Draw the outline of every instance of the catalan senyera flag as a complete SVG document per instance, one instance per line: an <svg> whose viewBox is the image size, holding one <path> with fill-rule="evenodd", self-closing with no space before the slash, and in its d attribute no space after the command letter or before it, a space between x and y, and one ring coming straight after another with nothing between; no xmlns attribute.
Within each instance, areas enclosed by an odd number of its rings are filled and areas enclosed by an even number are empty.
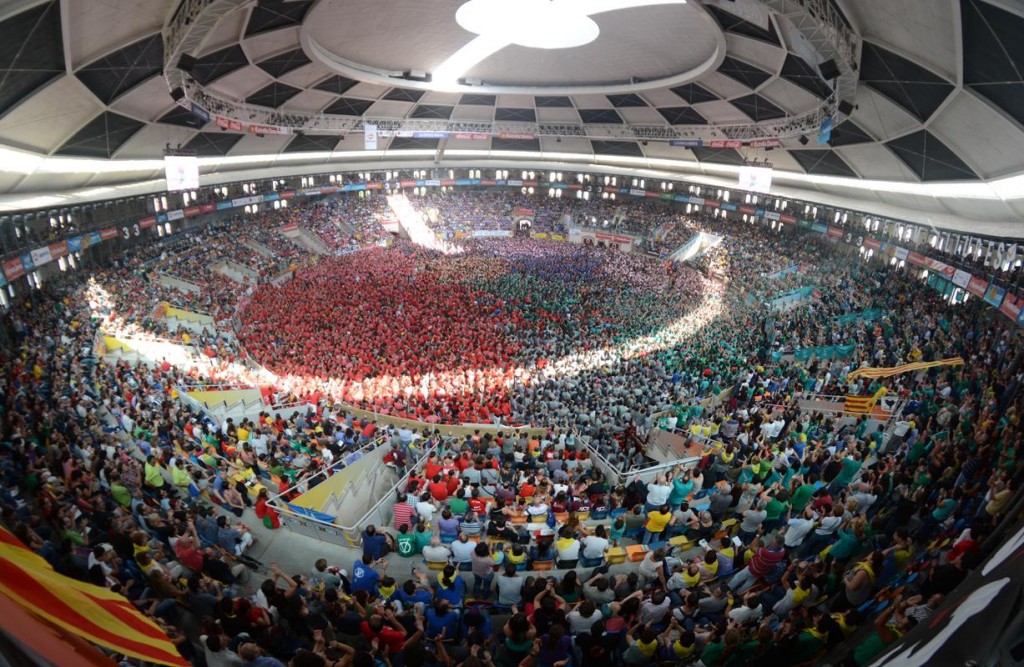
<svg viewBox="0 0 1024 667"><path fill-rule="evenodd" d="M956 357L930 362L916 362L894 367L880 368L858 368L846 375L848 379L853 379L861 377L865 377L873 379L878 378L885 378L904 373L927 369L939 366L951 366L962 365L966 362L960 357Z"/></svg>
<svg viewBox="0 0 1024 667"><path fill-rule="evenodd" d="M7 597L26 611L53 626L97 645L128 656L163 665L187 667L188 663L180 655L161 627L137 610L128 599L104 588L78 581L55 572L44 559L30 550L8 531L0 527L0 595Z"/></svg>

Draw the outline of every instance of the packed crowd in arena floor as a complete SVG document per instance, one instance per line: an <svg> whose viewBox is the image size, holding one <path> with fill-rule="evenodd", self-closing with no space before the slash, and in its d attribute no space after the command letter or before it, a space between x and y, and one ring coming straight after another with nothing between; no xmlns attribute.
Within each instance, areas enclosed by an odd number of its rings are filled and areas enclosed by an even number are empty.
<svg viewBox="0 0 1024 667"><path fill-rule="evenodd" d="M243 338L250 351L279 369L289 390L318 400L289 420L268 413L253 421L216 423L173 400L184 374L203 379L205 369L101 361L92 354L92 339L107 326L135 328L175 339L149 316L157 300L182 298L149 279L165 251L144 249L86 281L70 275L16 300L7 316L15 347L3 353L2 524L61 572L119 592L166 627L182 654L196 665L460 665L701 664L813 664L828 655L841 664L866 665L916 624L927 620L980 560L982 543L1008 509L1022 482L1019 378L1011 330L986 317L979 299L954 308L915 277L864 262L806 237L737 223L690 222L726 238L714 259L731 281L725 288L682 266L669 271L657 260L519 239L475 245L454 258L402 246L322 259L280 290L259 286ZM364 526L361 556L350 565L328 546L314 563L250 561L254 533L237 520L275 528L281 520L266 497L301 490L309 473L384 434L388 465L411 474L386 526ZM446 382L496 415L521 415L551 430L536 436L511 428L456 440L363 422L334 406L332 397L420 405ZM681 431L716 442L696 468L675 468L646 484L610 485L589 463L589 445L622 455L666 408ZM901 422L889 433L798 410L793 399L803 392L876 394L883 387L907 401ZM962 356L969 364L880 380L847 380L852 368ZM764 305L769 296L814 284L821 296L776 313ZM205 285L199 299L227 311L244 286ZM847 358L794 360L794 352L841 342L855 348ZM207 342L227 373L239 349L211 331ZM395 368L410 369L410 382L374 383ZM621 546L638 561L614 566ZM305 219L298 210L277 216L274 223ZM771 274L795 263L804 269L778 278ZM439 352L433 368L422 365L428 349ZM337 373L339 377L313 385L313 375ZM725 401L700 401L731 388Z"/></svg>

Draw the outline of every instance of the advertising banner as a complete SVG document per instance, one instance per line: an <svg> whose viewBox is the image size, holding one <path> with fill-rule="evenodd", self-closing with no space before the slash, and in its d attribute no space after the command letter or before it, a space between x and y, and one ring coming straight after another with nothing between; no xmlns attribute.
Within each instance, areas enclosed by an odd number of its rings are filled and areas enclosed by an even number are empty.
<svg viewBox="0 0 1024 667"><path fill-rule="evenodd" d="M67 240L67 245L69 252L80 252L83 248L83 237L77 236L78 237L73 237Z"/></svg>
<svg viewBox="0 0 1024 667"><path fill-rule="evenodd" d="M477 238L495 238L512 237L512 230L473 230L473 236Z"/></svg>
<svg viewBox="0 0 1024 667"><path fill-rule="evenodd" d="M993 283L986 290L983 299L991 305L999 308L1006 293L1005 289L1001 288Z"/></svg>
<svg viewBox="0 0 1024 667"><path fill-rule="evenodd" d="M1012 320L1017 321L1024 305L1024 298L1016 294L1006 293L999 308L1001 312ZM6 272L6 263L5 270Z"/></svg>
<svg viewBox="0 0 1024 667"><path fill-rule="evenodd" d="M984 297L989 284L987 280L977 277L971 276L966 287L967 291L978 297Z"/></svg>
<svg viewBox="0 0 1024 667"><path fill-rule="evenodd" d="M909 251L905 248L897 246L894 251L894 255L898 260L902 260L906 261L909 255Z"/></svg>
<svg viewBox="0 0 1024 667"><path fill-rule="evenodd" d="M168 211L166 215L167 215L167 220L172 221L184 219L185 215L184 211L180 209L175 209L177 210Z"/></svg>
<svg viewBox="0 0 1024 667"><path fill-rule="evenodd" d="M966 288L971 280L971 274L959 269L954 269L951 278L953 283L959 287ZM945 273L942 269L935 266L936 262L933 261L933 266L932 268L941 272ZM947 265L942 264L942 268Z"/></svg>
<svg viewBox="0 0 1024 667"><path fill-rule="evenodd" d="M298 223L290 223L281 227L280 230L283 233L290 232L298 230Z"/></svg>
<svg viewBox="0 0 1024 667"><path fill-rule="evenodd" d="M534 133L501 133L497 135L500 139L521 140L531 140L536 138Z"/></svg>
<svg viewBox="0 0 1024 667"><path fill-rule="evenodd" d="M99 234L102 241L112 240L118 236L118 230L114 227L109 227L104 229L100 230Z"/></svg>
<svg viewBox="0 0 1024 667"><path fill-rule="evenodd" d="M646 195L646 191L642 189L631 188L628 193L633 196L643 197Z"/></svg>
<svg viewBox="0 0 1024 667"><path fill-rule="evenodd" d="M813 231L818 233L827 234L829 230L828 226L822 223L813 223L811 229Z"/></svg>
<svg viewBox="0 0 1024 667"><path fill-rule="evenodd" d="M243 126L242 122L217 115L215 119L216 124L220 129L238 132L243 132Z"/></svg>
<svg viewBox="0 0 1024 667"><path fill-rule="evenodd" d="M476 141L484 141L490 139L491 135L486 133L455 133L452 137L456 139Z"/></svg>
<svg viewBox="0 0 1024 667"><path fill-rule="evenodd" d="M191 104L191 113L203 122L204 124L210 122L212 116L205 109L193 101Z"/></svg>
<svg viewBox="0 0 1024 667"><path fill-rule="evenodd" d="M374 124L364 124L364 150L378 150L378 127Z"/></svg>
<svg viewBox="0 0 1024 667"><path fill-rule="evenodd" d="M43 247L31 251L32 264L36 267L40 267L47 264L53 260L48 247Z"/></svg>
<svg viewBox="0 0 1024 667"><path fill-rule="evenodd" d="M838 227L833 226L829 226L828 231L828 236L834 238L841 238L843 235L843 229Z"/></svg>
<svg viewBox="0 0 1024 667"><path fill-rule="evenodd" d="M876 251L881 249L881 241L872 237L865 237L863 244L864 247L869 249L876 250Z"/></svg>
<svg viewBox="0 0 1024 667"><path fill-rule="evenodd" d="M700 139L673 139L669 141L669 145L673 147L694 148L703 146L703 141Z"/></svg>
<svg viewBox="0 0 1024 667"><path fill-rule="evenodd" d="M765 138L763 139L759 139L751 140L748 145L753 148L773 148L781 146L781 140L777 138Z"/></svg>
<svg viewBox="0 0 1024 667"><path fill-rule="evenodd" d="M922 255L918 253L914 252L909 252L907 258L908 263L917 266L928 268L930 267L930 260Z"/></svg>
<svg viewBox="0 0 1024 667"><path fill-rule="evenodd" d="M254 124L250 124L247 131L251 134L264 135L285 135L293 133L289 127Z"/></svg>
<svg viewBox="0 0 1024 667"><path fill-rule="evenodd" d="M711 140L707 145L712 148L739 148L743 147L744 143L742 140Z"/></svg>
<svg viewBox="0 0 1024 667"><path fill-rule="evenodd" d="M50 256L54 261L69 254L67 243L66 241L63 241L49 245Z"/></svg>
<svg viewBox="0 0 1024 667"><path fill-rule="evenodd" d="M9 281L13 281L21 277L25 274L25 269L20 258L14 258L3 262L3 270L4 274Z"/></svg>

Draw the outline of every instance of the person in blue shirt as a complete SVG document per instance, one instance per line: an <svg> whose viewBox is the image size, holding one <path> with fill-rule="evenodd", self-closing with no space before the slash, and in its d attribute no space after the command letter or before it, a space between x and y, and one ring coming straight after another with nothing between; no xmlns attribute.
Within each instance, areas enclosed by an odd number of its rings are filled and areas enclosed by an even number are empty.
<svg viewBox="0 0 1024 667"><path fill-rule="evenodd" d="M395 593L394 599L403 605L403 608L407 609L418 605L422 608L430 605L432 599L432 595L429 588L410 579L405 582Z"/></svg>
<svg viewBox="0 0 1024 667"><path fill-rule="evenodd" d="M466 586L464 579L457 572L455 566L451 565L447 565L443 571L438 575L435 593L436 599L441 599L445 600L453 607L461 607L465 596Z"/></svg>
<svg viewBox="0 0 1024 667"><path fill-rule="evenodd" d="M429 640L434 640L443 634L445 640L457 640L459 632L459 615L453 610L447 600L438 598L433 605L427 608L425 615L425 637Z"/></svg>
<svg viewBox="0 0 1024 667"><path fill-rule="evenodd" d="M353 593L361 590L367 592L371 598L379 597L379 592L378 587L381 576L372 566L375 561L368 554L364 553L361 560L356 560L353 567L351 589ZM386 569L387 561L378 561L382 569Z"/></svg>
<svg viewBox="0 0 1024 667"><path fill-rule="evenodd" d="M362 538L364 556L369 556L371 561L380 559L389 553L394 550L393 538L388 534L378 532L374 525L368 525L364 531Z"/></svg>

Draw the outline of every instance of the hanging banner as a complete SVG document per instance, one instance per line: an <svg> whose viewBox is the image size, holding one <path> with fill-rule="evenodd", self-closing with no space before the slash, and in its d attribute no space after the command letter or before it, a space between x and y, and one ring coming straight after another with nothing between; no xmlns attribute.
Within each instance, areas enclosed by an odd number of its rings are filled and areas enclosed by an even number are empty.
<svg viewBox="0 0 1024 667"><path fill-rule="evenodd" d="M757 139L749 141L748 145L753 148L773 148L781 146L781 140L777 138L766 138L764 139Z"/></svg>
<svg viewBox="0 0 1024 667"><path fill-rule="evenodd" d="M1016 322L1024 306L1024 297L1006 292L999 309L1002 313Z"/></svg>
<svg viewBox="0 0 1024 667"><path fill-rule="evenodd" d="M834 122L834 116L830 116L824 120L818 131L817 144L820 146L827 144L831 140L831 136Z"/></svg>
<svg viewBox="0 0 1024 667"><path fill-rule="evenodd" d="M673 139L669 141L669 145L673 147L693 148L702 147L704 144L703 140L699 139Z"/></svg>
<svg viewBox="0 0 1024 667"><path fill-rule="evenodd" d="M250 124L247 131L251 134L264 135L287 135L293 133L289 127L254 124Z"/></svg>
<svg viewBox="0 0 1024 667"><path fill-rule="evenodd" d="M33 259L31 253L32 252L21 254L21 263L26 271L33 271L36 267Z"/></svg>
<svg viewBox="0 0 1024 667"><path fill-rule="evenodd" d="M512 140L532 140L536 138L534 133L501 133L497 135L499 139Z"/></svg>
<svg viewBox="0 0 1024 667"><path fill-rule="evenodd" d="M828 231L828 236L834 238L842 238L843 234L843 229L839 227L829 226Z"/></svg>
<svg viewBox="0 0 1024 667"><path fill-rule="evenodd" d="M967 291L978 297L984 297L989 284L988 281L977 277L971 276L966 287Z"/></svg>
<svg viewBox="0 0 1024 667"><path fill-rule="evenodd" d="M238 132L243 132L244 127L242 122L217 115L215 118L216 125L223 130L226 130Z"/></svg>
<svg viewBox="0 0 1024 667"><path fill-rule="evenodd" d="M374 124L364 124L364 150L378 150L378 126Z"/></svg>
<svg viewBox="0 0 1024 667"><path fill-rule="evenodd" d="M491 134L481 133L456 133L452 135L454 139L468 140L473 141L485 141L491 138Z"/></svg>
<svg viewBox="0 0 1024 667"><path fill-rule="evenodd" d="M25 269L20 258L14 258L3 262L3 271L8 281L13 281L21 277L25 274Z"/></svg>
<svg viewBox="0 0 1024 667"><path fill-rule="evenodd" d="M920 254L915 252L909 252L907 258L908 263L917 266L926 268L930 268L930 262L927 258Z"/></svg>
<svg viewBox="0 0 1024 667"><path fill-rule="evenodd" d="M66 240L49 245L49 249L52 260L56 260L62 257L67 256L69 252Z"/></svg>
<svg viewBox="0 0 1024 667"><path fill-rule="evenodd" d="M951 278L952 282L959 287L966 288L971 280L971 274L959 269L954 268ZM933 261L933 269L945 273L942 269L935 266L936 262ZM946 265L942 263L942 267L946 267Z"/></svg>
<svg viewBox="0 0 1024 667"><path fill-rule="evenodd" d="M988 286L985 292L983 299L992 306L999 308L1006 293L1006 290L993 283Z"/></svg>
<svg viewBox="0 0 1024 667"><path fill-rule="evenodd" d="M33 249L30 253L32 260L33 267L36 268L43 266L51 262L52 258L48 247L42 247L44 248Z"/></svg>
<svg viewBox="0 0 1024 667"><path fill-rule="evenodd" d="M909 255L909 251L905 248L897 246L895 247L894 256L899 260L907 261Z"/></svg>
<svg viewBox="0 0 1024 667"><path fill-rule="evenodd" d="M819 233L826 234L829 230L828 226L822 223L813 223L812 228L811 226L812 231Z"/></svg>
<svg viewBox="0 0 1024 667"><path fill-rule="evenodd" d="M881 241L872 237L867 237L864 239L863 246L866 248L877 251L881 249Z"/></svg>
<svg viewBox="0 0 1024 667"><path fill-rule="evenodd" d="M203 122L204 124L209 122L211 119L211 115L205 109L194 102L191 102L191 113Z"/></svg>
<svg viewBox="0 0 1024 667"><path fill-rule="evenodd" d="M99 235L101 240L104 241L110 240L116 238L118 235L118 231L116 227L108 227L100 230Z"/></svg>
<svg viewBox="0 0 1024 667"><path fill-rule="evenodd" d="M711 140L707 145L712 148L739 148L743 147L744 143L742 140Z"/></svg>
<svg viewBox="0 0 1024 667"><path fill-rule="evenodd" d="M71 238L67 240L67 247L69 252L78 252L82 250L84 246L83 243L83 236L77 236Z"/></svg>

